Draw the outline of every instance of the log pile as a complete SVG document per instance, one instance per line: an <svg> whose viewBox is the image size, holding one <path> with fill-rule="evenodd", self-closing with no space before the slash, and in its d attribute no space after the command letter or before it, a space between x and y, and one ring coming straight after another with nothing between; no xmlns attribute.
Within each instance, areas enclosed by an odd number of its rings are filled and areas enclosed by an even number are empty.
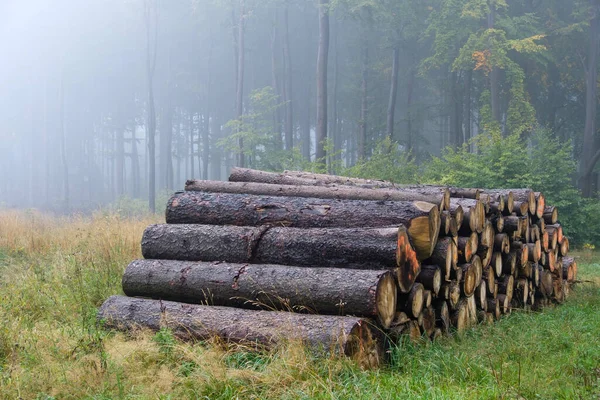
<svg viewBox="0 0 600 400"><path fill-rule="evenodd" d="M124 296L112 296L100 307L99 316L110 327L125 329L141 326L156 330L168 326L179 337L203 340L215 336L228 341L268 346L286 340L300 340L310 347L347 355L376 366L384 356L387 345L408 335L412 340L433 339L453 331L462 331L477 323L494 321L514 309L537 310L553 303L563 302L577 276L577 263L568 255L569 243L558 221L558 209L546 204L543 194L527 189L506 189L496 190L417 185L402 186L386 182L300 172L270 173L235 167L228 182L187 181L185 191L176 193L167 203L165 224L148 226L142 238L143 260L135 260L127 267L122 280Z"/></svg>

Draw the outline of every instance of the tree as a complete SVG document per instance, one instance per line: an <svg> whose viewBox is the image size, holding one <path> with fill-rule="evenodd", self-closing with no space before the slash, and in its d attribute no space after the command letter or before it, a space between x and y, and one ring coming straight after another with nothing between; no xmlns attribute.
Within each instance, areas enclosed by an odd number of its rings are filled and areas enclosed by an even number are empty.
<svg viewBox="0 0 600 400"><path fill-rule="evenodd" d="M158 35L158 10L156 0L144 0L144 19L146 35L146 70L148 97L147 126L148 160L149 165L148 176L149 187L148 188L149 193L148 198L150 211L154 213L156 209L155 205L156 197L156 185L155 181L156 177L155 168L155 145L156 123L156 116L154 98L153 80L156 67L156 63Z"/></svg>
<svg viewBox="0 0 600 400"><path fill-rule="evenodd" d="M327 139L327 81L329 42L329 0L319 0L319 39L317 63L317 112L316 141L316 158L317 162L325 162L326 158L325 143Z"/></svg>

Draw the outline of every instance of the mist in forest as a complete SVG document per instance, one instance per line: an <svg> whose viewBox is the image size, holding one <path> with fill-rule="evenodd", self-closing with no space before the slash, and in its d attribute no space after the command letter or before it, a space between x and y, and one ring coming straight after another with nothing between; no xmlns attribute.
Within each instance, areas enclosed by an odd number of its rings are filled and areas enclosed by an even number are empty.
<svg viewBox="0 0 600 400"><path fill-rule="evenodd" d="M89 211L125 198L143 200L151 208L162 209L155 196L182 189L187 178L225 180L232 166L279 170L322 164L330 173L349 167L381 150L382 143L422 164L449 146L461 146L480 133L519 134L525 136L541 126L562 140L572 139L576 156L582 163L582 172L597 161L597 85L599 0L422 0L77 0L39 1L3 0L0 6L0 207L32 207L60 212Z"/></svg>

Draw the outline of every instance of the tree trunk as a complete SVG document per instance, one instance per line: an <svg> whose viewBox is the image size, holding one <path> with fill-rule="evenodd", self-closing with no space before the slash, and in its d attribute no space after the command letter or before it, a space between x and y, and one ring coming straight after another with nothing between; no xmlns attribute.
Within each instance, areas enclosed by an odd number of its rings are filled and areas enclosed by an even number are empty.
<svg viewBox="0 0 600 400"><path fill-rule="evenodd" d="M185 191L196 191L216 193L251 194L258 195L304 197L332 199L369 200L410 201L419 201L428 202L437 205L443 205L444 198L442 193L436 193L429 195L422 194L415 192L390 189L364 189L360 187L354 187L341 185L337 186L330 185L326 187L318 186L305 186L270 184L265 183L243 182L230 182L190 180L186 182Z"/></svg>
<svg viewBox="0 0 600 400"><path fill-rule="evenodd" d="M241 124L243 116L243 100L244 78L244 62L245 58L244 37L245 0L240 0L240 12L237 32L238 36L237 41L237 57L238 61L237 68L236 107L236 116L239 124ZM245 164L244 145L243 138L239 137L238 142L237 166L244 168ZM238 133L240 133L241 126L238 129Z"/></svg>
<svg viewBox="0 0 600 400"><path fill-rule="evenodd" d="M65 117L66 113L64 89L64 77L61 72L59 100L60 104L60 149L63 179L63 202L64 211L68 213L70 209L69 175L66 147L66 140Z"/></svg>
<svg viewBox="0 0 600 400"><path fill-rule="evenodd" d="M358 143L358 159L365 159L367 155L366 151L367 133L368 103L368 68L369 62L368 43L365 43L362 52L362 70L361 93L361 101L359 138Z"/></svg>
<svg viewBox="0 0 600 400"><path fill-rule="evenodd" d="M394 127L395 113L397 94L398 81L399 67L399 47L400 46L396 45L393 50L392 67L390 85L390 90L388 102L387 115L387 127L386 131L390 142L394 140Z"/></svg>
<svg viewBox="0 0 600 400"><path fill-rule="evenodd" d="M352 315L376 318L385 329L389 327L395 315L397 296L395 279L389 271L355 270L320 268L305 268L275 265L245 264L235 264L220 262L203 262L152 260L136 260L129 264L124 274L122 282L124 293L129 296L143 296L157 299L242 308L290 311L305 311L313 314Z"/></svg>
<svg viewBox="0 0 600 400"><path fill-rule="evenodd" d="M271 77L273 92L275 96L273 116L274 145L277 150L283 150L282 129L282 120L280 102L282 97L279 83L279 79L277 61L277 24L277 13L275 10L275 15L271 33Z"/></svg>
<svg viewBox="0 0 600 400"><path fill-rule="evenodd" d="M326 159L325 143L327 138L327 72L329 41L329 0L319 0L319 39L317 63L317 115L316 138L316 162L325 163Z"/></svg>
<svg viewBox="0 0 600 400"><path fill-rule="evenodd" d="M271 224L304 228L313 227L381 227L404 224L420 260L430 257L436 243L440 228L439 211L434 204L422 202L404 202L353 200L334 200L292 197L276 197L230 194L215 194L200 192L176 193L168 202L166 216L166 223L210 224L252 226Z"/></svg>
<svg viewBox="0 0 600 400"><path fill-rule="evenodd" d="M167 301L130 298L122 296L111 296L101 307L98 313L98 319L105 321L106 327L124 330L134 329L141 326L156 331L165 328L171 329L177 337L188 340L208 340L216 336L228 342L239 342L249 345L259 344L268 346L289 341L300 341L312 349L329 351L365 361L369 365L374 366L378 365L383 355L376 331L372 329L369 321L353 317L312 315L283 312L244 310L236 308L186 304Z"/></svg>
<svg viewBox="0 0 600 400"><path fill-rule="evenodd" d="M595 162L592 162L594 153L596 148L595 144L597 103L597 80L598 58L600 34L600 3L596 0L590 0L590 9L591 15L589 32L590 36L589 41L588 64L586 70L586 101L585 124L583 142L583 147L582 168L583 174L581 182L582 189L584 197L591 197L593 193L592 173Z"/></svg>
<svg viewBox="0 0 600 400"><path fill-rule="evenodd" d="M156 176L155 169L155 144L156 122L155 108L153 86L153 79L156 63L157 49L158 15L157 2L150 0L145 0L145 17L146 39L146 74L148 90L147 136L148 150L147 156L148 162L148 193L149 208L151 213L155 213L155 208L156 186L155 180ZM151 18L152 16L152 7L151 2L154 2L154 39L151 38L152 24Z"/></svg>
<svg viewBox="0 0 600 400"><path fill-rule="evenodd" d="M145 231L142 240L142 252L145 258L196 261L223 261L240 263L247 262L316 267L362 269L393 269L401 290L405 292L409 290L420 271L420 265L412 248L404 227L392 228L351 229L347 228L296 228L219 226L211 225L163 225L150 225Z"/></svg>
<svg viewBox="0 0 600 400"><path fill-rule="evenodd" d="M283 11L284 34L283 41L283 55L285 70L285 75L283 83L286 95L285 112L285 128L286 150L290 151L293 147L294 139L293 108L292 75L292 65L289 36L289 23L288 18L289 10L289 5L286 0Z"/></svg>
<svg viewBox="0 0 600 400"><path fill-rule="evenodd" d="M116 130L116 145L117 149L116 160L116 169L117 191L117 196L122 197L125 193L125 185L124 181L125 177L125 154L124 147L125 143L124 132L125 128Z"/></svg>

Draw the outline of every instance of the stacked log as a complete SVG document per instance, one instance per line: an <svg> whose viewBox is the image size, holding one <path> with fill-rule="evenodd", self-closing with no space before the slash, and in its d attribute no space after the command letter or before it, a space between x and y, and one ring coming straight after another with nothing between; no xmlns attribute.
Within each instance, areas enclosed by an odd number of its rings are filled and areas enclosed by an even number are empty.
<svg viewBox="0 0 600 400"><path fill-rule="evenodd" d="M478 189L420 185L398 185L388 182L288 171L280 174L234 168L229 182L187 181L185 190L172 196L166 207L166 224L148 226L142 238L143 260L133 261L125 271L122 284L127 297L115 296L106 301L98 314L111 327L130 329L137 324L154 329L169 327L180 337L202 339L213 335L229 341L269 345L286 340L303 340L309 347L352 356L369 365L377 365L385 353L385 346L404 337L419 340L466 329L477 323L494 321L515 309L537 309L564 300L578 272L575 260L567 256L570 244L559 223L557 209L546 204L543 194L527 189Z"/></svg>

